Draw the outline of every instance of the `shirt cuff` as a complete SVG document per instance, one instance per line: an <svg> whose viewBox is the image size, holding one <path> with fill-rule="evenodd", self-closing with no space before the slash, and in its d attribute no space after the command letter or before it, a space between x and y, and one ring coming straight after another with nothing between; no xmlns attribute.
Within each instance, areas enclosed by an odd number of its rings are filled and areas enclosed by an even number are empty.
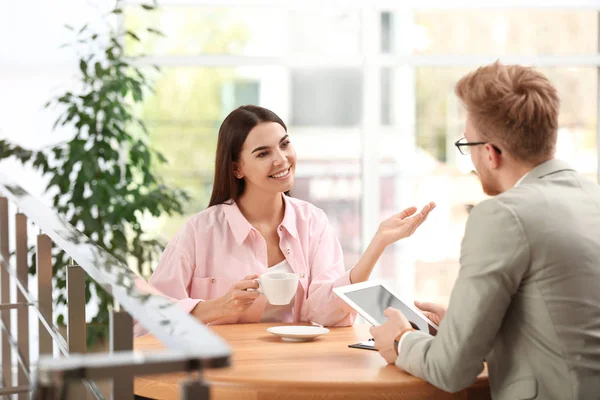
<svg viewBox="0 0 600 400"><path fill-rule="evenodd" d="M403 333L398 342L398 347L397 349L399 355L400 353L400 352L403 340L410 334L414 331L409 330L404 333Z"/></svg>
<svg viewBox="0 0 600 400"><path fill-rule="evenodd" d="M187 298L185 299L179 300L177 301L177 305L185 312L189 314L195 307L198 303L202 301L203 300L197 299Z"/></svg>
<svg viewBox="0 0 600 400"><path fill-rule="evenodd" d="M350 277L350 273L352 269L351 269L347 271L333 282L333 286L334 288L342 286L350 285L351 284Z"/></svg>

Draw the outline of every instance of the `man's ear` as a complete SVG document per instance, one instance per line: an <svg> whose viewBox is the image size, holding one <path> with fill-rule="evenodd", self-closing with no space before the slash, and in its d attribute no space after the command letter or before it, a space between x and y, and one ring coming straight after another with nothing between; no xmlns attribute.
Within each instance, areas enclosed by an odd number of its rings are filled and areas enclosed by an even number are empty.
<svg viewBox="0 0 600 400"><path fill-rule="evenodd" d="M487 155L486 156L488 160L490 168L493 169L497 169L501 167L503 161L502 156L492 145L488 143L489 144L485 144L485 147Z"/></svg>

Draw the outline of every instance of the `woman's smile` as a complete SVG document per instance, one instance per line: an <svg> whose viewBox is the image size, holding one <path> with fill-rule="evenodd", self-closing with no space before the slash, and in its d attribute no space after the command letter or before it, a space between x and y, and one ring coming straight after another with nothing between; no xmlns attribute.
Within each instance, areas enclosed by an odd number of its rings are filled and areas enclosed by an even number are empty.
<svg viewBox="0 0 600 400"><path fill-rule="evenodd" d="M273 174L268 177L278 180L285 180L290 177L291 173L291 167L288 167L288 168L284 170L274 174Z"/></svg>

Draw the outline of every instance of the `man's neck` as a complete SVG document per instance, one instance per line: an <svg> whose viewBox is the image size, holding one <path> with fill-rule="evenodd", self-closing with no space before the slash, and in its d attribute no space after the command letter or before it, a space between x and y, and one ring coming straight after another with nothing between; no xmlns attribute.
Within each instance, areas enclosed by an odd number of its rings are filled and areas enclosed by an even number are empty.
<svg viewBox="0 0 600 400"><path fill-rule="evenodd" d="M280 224L283 219L284 211L284 201L281 193L257 193L247 189L244 193L236 202L240 210L246 219L254 226L261 225L276 226Z"/></svg>
<svg viewBox="0 0 600 400"><path fill-rule="evenodd" d="M515 163L510 170L509 169L502 180L501 178L501 184L504 191L508 190L514 187L521 182L528 173L539 165L549 160L545 160L537 164L527 164Z"/></svg>

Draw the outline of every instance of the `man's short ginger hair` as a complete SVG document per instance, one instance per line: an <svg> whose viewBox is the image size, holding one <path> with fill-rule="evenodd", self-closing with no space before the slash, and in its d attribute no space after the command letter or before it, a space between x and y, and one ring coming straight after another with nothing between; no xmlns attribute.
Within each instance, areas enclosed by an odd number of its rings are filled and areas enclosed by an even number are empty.
<svg viewBox="0 0 600 400"><path fill-rule="evenodd" d="M537 164L552 158L555 152L557 137L559 108L560 102L556 89L544 75L532 68L518 65L504 65L497 61L491 65L483 66L463 77L455 86L455 92L466 107L469 117L483 140L488 141L511 154L517 160L528 163Z"/></svg>

